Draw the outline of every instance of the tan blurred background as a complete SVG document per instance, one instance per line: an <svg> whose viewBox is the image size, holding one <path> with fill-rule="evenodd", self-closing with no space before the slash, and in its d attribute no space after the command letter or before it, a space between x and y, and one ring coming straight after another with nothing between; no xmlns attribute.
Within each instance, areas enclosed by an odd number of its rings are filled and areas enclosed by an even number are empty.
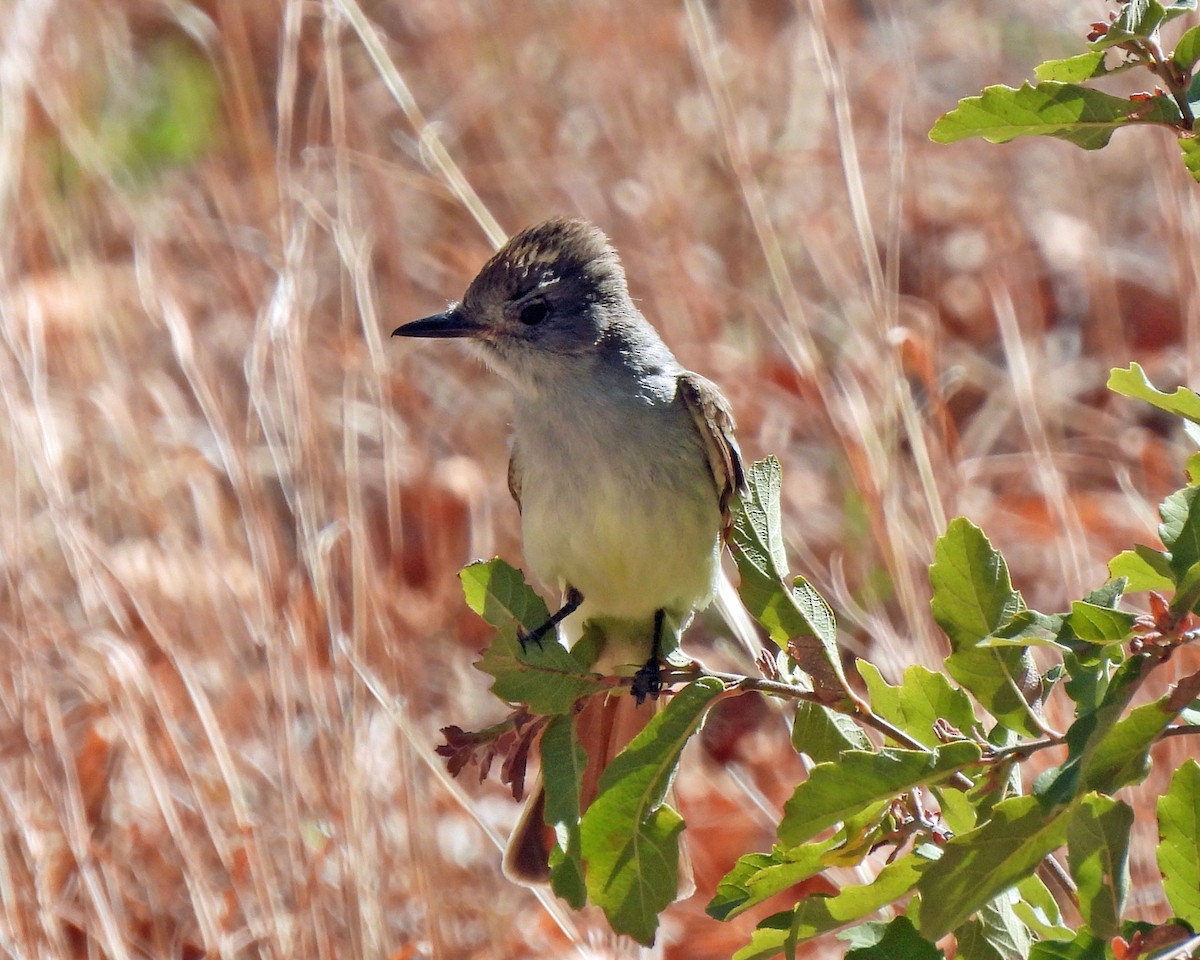
<svg viewBox="0 0 1200 960"><path fill-rule="evenodd" d="M1112 4L817 0L737 2L357 0L7 0L0 21L0 952L22 957L601 957L619 954L596 917L571 915L500 878L497 846L517 807L496 783L447 782L432 751L441 725L484 726L503 715L471 663L488 634L462 605L455 571L473 557L520 559L516 512L505 489L507 395L498 380L448 345L389 342L390 329L454 299L489 254L488 223L509 232L553 214L583 214L604 227L623 254L634 296L686 365L718 381L734 405L745 455L781 458L790 558L837 609L847 655L871 658L893 681L913 661L935 666L947 650L928 614L931 544L951 516L968 514L1005 553L1030 605L1056 611L1106 579L1105 560L1136 541L1155 543L1156 501L1182 481L1183 442L1173 421L1104 391L1108 367L1139 360L1162 387L1197 381L1197 194L1165 133L1128 131L1096 155L1056 142L936 147L924 135L937 115L990 82L1021 83L1039 60L1081 52L1086 27ZM679 781L701 892L668 912L659 949L671 958L727 958L768 909L724 926L702 914L716 881L740 854L769 846L778 809L801 773L783 734L763 706L744 698L714 717ZM1135 885L1131 911L1150 920L1166 916L1156 885ZM695 626L694 642L724 656L712 617ZM1140 868L1152 862L1153 824L1140 817ZM1155 780L1133 796L1152 803Z"/></svg>

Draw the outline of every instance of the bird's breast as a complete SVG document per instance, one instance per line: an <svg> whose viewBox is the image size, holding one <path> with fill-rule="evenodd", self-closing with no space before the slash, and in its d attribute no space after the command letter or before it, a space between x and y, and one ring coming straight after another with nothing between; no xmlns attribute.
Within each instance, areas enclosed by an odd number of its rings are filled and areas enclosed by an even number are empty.
<svg viewBox="0 0 1200 960"><path fill-rule="evenodd" d="M711 600L718 566L720 517L715 490L700 437L680 397L663 390L649 396L587 397L518 408L514 426L522 493L522 530L526 560L540 580L550 586L572 585L583 594L592 615L630 619L650 618L658 608L683 616Z"/></svg>

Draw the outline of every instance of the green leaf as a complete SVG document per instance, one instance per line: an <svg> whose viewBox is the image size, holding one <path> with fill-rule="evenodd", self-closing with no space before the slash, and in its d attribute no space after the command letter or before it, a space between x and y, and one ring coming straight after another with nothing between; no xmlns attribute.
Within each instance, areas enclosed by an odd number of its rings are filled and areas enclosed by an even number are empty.
<svg viewBox="0 0 1200 960"><path fill-rule="evenodd" d="M1170 559L1166 554L1139 543L1131 550L1123 551L1107 564L1110 577L1123 577L1127 579L1127 591L1134 592L1153 590L1160 591L1169 591L1174 589L1176 581L1170 566Z"/></svg>
<svg viewBox="0 0 1200 960"><path fill-rule="evenodd" d="M1048 816L1034 796L1019 796L1002 801L995 806L992 819L973 830L948 841L940 860L925 872L918 884L922 899L920 929L924 936L935 941L960 925L971 915L1005 890L1033 872L1044 857L1064 842L1069 818L1064 811Z"/></svg>
<svg viewBox="0 0 1200 960"><path fill-rule="evenodd" d="M706 907L706 912L715 919L726 921L748 909L836 864L830 862L828 854L839 841L836 837L820 843L809 844L793 849L776 848L770 853L755 853L742 856L731 871L719 882L714 896Z"/></svg>
<svg viewBox="0 0 1200 960"><path fill-rule="evenodd" d="M954 650L969 648L994 632L1025 607L1020 594L1013 589L1005 561L979 528L962 516L951 521L946 532L935 544L935 561L930 570L930 577L934 592L931 607L935 619L950 639Z"/></svg>
<svg viewBox="0 0 1200 960"><path fill-rule="evenodd" d="M1073 601L1067 621L1076 637L1089 643L1105 645L1126 640L1132 635L1132 630L1136 618L1134 614L1080 601Z"/></svg>
<svg viewBox="0 0 1200 960"><path fill-rule="evenodd" d="M1190 924L1193 929L1200 928L1200 765L1189 759L1173 774L1168 790L1158 801L1159 843L1157 847L1157 860L1167 898L1175 915Z"/></svg>
<svg viewBox="0 0 1200 960"><path fill-rule="evenodd" d="M912 666L905 670L900 686L888 685L875 665L861 659L856 662L858 671L866 683L870 705L875 713L928 747L937 747L943 742L934 731L937 720L944 721L968 737L978 722L970 701L964 692L951 686L946 677L920 666Z"/></svg>
<svg viewBox="0 0 1200 960"><path fill-rule="evenodd" d="M1008 728L1029 737L1040 737L1044 733L1038 714L1026 697L1033 698L1040 684L1035 665L1028 651L1021 648L979 648L951 654L944 662L950 676L971 692L985 709Z"/></svg>
<svg viewBox="0 0 1200 960"><path fill-rule="evenodd" d="M788 910L770 916L761 921L752 933L750 942L735 953L732 960L764 960L774 957L790 948L794 956L795 940L792 934L793 912Z"/></svg>
<svg viewBox="0 0 1200 960"><path fill-rule="evenodd" d="M1137 688L1142 671L1146 664L1146 655L1124 660L1109 679L1104 679L1105 661L1091 668L1080 668L1073 657L1066 658L1080 673L1067 686L1068 692L1082 706L1076 718L1067 731L1065 741L1068 747L1068 756L1059 766L1048 769L1035 779L1033 792L1048 807L1070 803L1080 791L1081 774L1093 754L1118 721L1131 695ZM1083 703L1096 705L1091 709L1082 709Z"/></svg>
<svg viewBox="0 0 1200 960"><path fill-rule="evenodd" d="M659 913L674 900L678 889L679 835L685 825L677 813L663 802L675 772L683 747L699 727L709 705L725 690L721 682L713 678L701 678L685 686L601 774L598 796L585 813L581 824L583 857L587 865L587 889L590 901L602 908L614 931L628 935L646 946L654 941Z"/></svg>
<svg viewBox="0 0 1200 960"><path fill-rule="evenodd" d="M1016 907L1020 901L1020 896L1015 888L1002 893L979 910L976 915L954 931L957 947L956 960L1007 960L1012 957L1027 957L1034 941L1029 929L1016 913Z"/></svg>
<svg viewBox="0 0 1200 960"><path fill-rule="evenodd" d="M810 701L800 701L797 705L792 731L792 743L797 752L805 753L816 763L834 760L844 751L870 749L870 740L851 717Z"/></svg>
<svg viewBox="0 0 1200 960"><path fill-rule="evenodd" d="M1156 389L1149 381L1142 367L1136 363L1131 363L1128 369L1116 368L1111 370L1107 385L1109 389L1118 394L1145 401L1162 410L1200 424L1200 395L1185 387L1179 387L1169 395Z"/></svg>
<svg viewBox="0 0 1200 960"><path fill-rule="evenodd" d="M792 929L795 940L799 942L865 917L907 895L916 885L922 874L934 861L923 853L914 851L885 866L872 882L844 887L834 896L811 896L800 902L794 910Z"/></svg>
<svg viewBox="0 0 1200 960"><path fill-rule="evenodd" d="M1080 781L1083 788L1110 794L1124 786L1142 781L1149 772L1149 750L1166 728L1200 691L1200 674L1194 674L1182 679L1168 695L1133 709L1106 733L1083 758Z"/></svg>
<svg viewBox="0 0 1200 960"><path fill-rule="evenodd" d="M1116 129L1134 123L1157 123L1174 127L1182 120L1178 107L1168 96L1158 96L1140 101L1132 101L1078 85L1046 81L1034 86L1027 84L1018 89L1000 85L985 87L980 96L961 99L958 106L938 119L928 136L937 143L951 143L977 136L994 143L1002 143L1025 135L1045 135L1065 140L1085 149L1098 149L1106 145Z"/></svg>
<svg viewBox="0 0 1200 960"><path fill-rule="evenodd" d="M1064 649L1060 635L1063 628L1063 614L1048 615L1027 609L1022 609L1016 613L993 633L978 643L978 648L1005 647L1049 646Z"/></svg>
<svg viewBox="0 0 1200 960"><path fill-rule="evenodd" d="M1058 904L1044 883L1034 874L1020 881L1015 888L1021 897L1014 905L1014 911L1040 939L1069 939L1072 935L1072 930L1063 924L1061 913Z"/></svg>
<svg viewBox="0 0 1200 960"><path fill-rule="evenodd" d="M1172 55L1172 59L1178 68L1185 73L1190 72L1200 59L1200 26L1192 26L1179 39Z"/></svg>
<svg viewBox="0 0 1200 960"><path fill-rule="evenodd" d="M1200 562L1195 562L1180 576L1175 595L1171 600L1170 609L1175 615L1180 616L1195 609L1200 598Z"/></svg>
<svg viewBox="0 0 1200 960"><path fill-rule="evenodd" d="M1170 555L1170 565L1178 583L1191 568L1200 561L1200 486L1188 486L1169 495L1160 505L1159 512L1163 522L1159 527L1159 534Z"/></svg>
<svg viewBox="0 0 1200 960"><path fill-rule="evenodd" d="M800 667L812 677L816 691L841 699L848 693L836 641L836 624L831 609L803 577L789 579L783 542L780 506L781 470L777 459L770 457L751 465L747 472L747 490L739 499L730 541L730 546L740 574L739 593L748 610L780 647L787 647L790 641Z"/></svg>
<svg viewBox="0 0 1200 960"><path fill-rule="evenodd" d="M1025 609L1021 595L1013 589L1006 563L979 528L961 516L953 520L935 546L935 561L929 572L934 595L931 602L932 614L950 639L954 651L946 661L947 672L974 695L987 710L1012 729L1031 737L1041 736L1041 723L1031 702L1041 687L1035 666L1026 649L978 646L986 638L999 634Z"/></svg>
<svg viewBox="0 0 1200 960"><path fill-rule="evenodd" d="M887 922L873 922L859 926L838 935L838 939L848 942L851 946L845 955L845 960L896 960L900 958L907 960L937 960L946 956L935 945L919 935L912 923L906 916L898 916Z"/></svg>
<svg viewBox="0 0 1200 960"><path fill-rule="evenodd" d="M561 714L548 723L541 740L542 775L545 792L545 821L555 832L557 843L550 855L551 889L575 909L582 909L586 902L580 831L580 787L588 756L575 735L573 717Z"/></svg>
<svg viewBox="0 0 1200 960"><path fill-rule="evenodd" d="M1029 960L1108 960L1109 954L1106 948L1106 942L1099 939L1085 928L1079 931L1072 940L1043 940L1035 945L1029 956Z"/></svg>
<svg viewBox="0 0 1200 960"><path fill-rule="evenodd" d="M1092 43L1092 47L1101 49L1138 40L1145 40L1155 35L1165 18L1164 6L1157 0L1124 0L1117 16L1109 26L1107 33Z"/></svg>
<svg viewBox="0 0 1200 960"><path fill-rule="evenodd" d="M1121 916L1129 883L1128 858L1129 833L1133 822L1133 811L1126 803L1096 794L1083 796L1068 826L1067 835L1069 868L1078 888L1079 908L1090 929L1101 938L1110 939L1119 933Z"/></svg>
<svg viewBox="0 0 1200 960"><path fill-rule="evenodd" d="M877 752L853 751L843 753L837 762L818 764L785 804L784 815L778 829L779 840L785 846L797 846L829 826L847 819L872 802L888 799L919 785L939 782L979 760L981 753L979 746L969 741L957 741L929 751L884 749Z"/></svg>
<svg viewBox="0 0 1200 960"><path fill-rule="evenodd" d="M1034 72L1036 78L1040 81L1078 82L1103 76L1109 72L1105 65L1105 55L1103 51L1095 50L1070 58L1046 61L1035 67Z"/></svg>
<svg viewBox="0 0 1200 960"><path fill-rule="evenodd" d="M546 623L550 615L545 602L527 583L522 573L503 560L497 558L487 561L476 561L463 568L459 574L467 606L493 627L499 628L515 620L527 630L533 630Z"/></svg>
<svg viewBox="0 0 1200 960"><path fill-rule="evenodd" d="M524 649L517 638L514 624L510 623L498 631L492 643L475 666L493 677L492 693L500 699L512 703L525 703L532 713L551 716L570 713L580 698L612 688L599 675L590 673L572 654L555 642L548 641L541 647L531 643Z"/></svg>

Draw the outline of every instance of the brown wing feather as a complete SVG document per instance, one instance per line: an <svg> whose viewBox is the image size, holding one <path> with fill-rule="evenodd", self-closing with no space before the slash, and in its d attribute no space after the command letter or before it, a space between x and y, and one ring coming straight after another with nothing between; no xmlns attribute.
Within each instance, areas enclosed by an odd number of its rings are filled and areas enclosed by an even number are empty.
<svg viewBox="0 0 1200 960"><path fill-rule="evenodd" d="M521 508L522 479L518 457L518 449L514 438L511 447L507 475L507 483L509 491L516 503L520 514Z"/></svg>
<svg viewBox="0 0 1200 960"><path fill-rule="evenodd" d="M730 507L734 495L745 488L745 475L741 456L735 438L735 425L730 406L714 383L699 375L688 372L679 377L679 391L703 441L709 465L717 489L723 521L723 531L727 534L731 521Z"/></svg>

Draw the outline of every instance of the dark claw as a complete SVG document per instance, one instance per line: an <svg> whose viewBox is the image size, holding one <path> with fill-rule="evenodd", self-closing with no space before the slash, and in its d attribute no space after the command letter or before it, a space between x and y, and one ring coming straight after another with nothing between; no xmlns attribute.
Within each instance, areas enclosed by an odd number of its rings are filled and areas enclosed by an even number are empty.
<svg viewBox="0 0 1200 960"><path fill-rule="evenodd" d="M543 639L550 632L556 629L558 624L577 609L583 603L583 596L579 591L572 587L568 589L564 605L557 611L543 624L531 631L526 631L521 624L517 624L517 637L523 652L527 650L528 644L532 642L536 643L540 650L543 646Z"/></svg>
<svg viewBox="0 0 1200 960"><path fill-rule="evenodd" d="M664 686L661 665L657 658L651 658L635 673L631 686L631 693L634 697L638 706L641 706L647 697L653 700L657 700Z"/></svg>
<svg viewBox="0 0 1200 960"><path fill-rule="evenodd" d="M554 625L553 621L549 621L531 631L527 631L522 625L517 624L516 635L523 652L527 651L529 643L536 643L539 649L543 649L543 640L546 634Z"/></svg>

